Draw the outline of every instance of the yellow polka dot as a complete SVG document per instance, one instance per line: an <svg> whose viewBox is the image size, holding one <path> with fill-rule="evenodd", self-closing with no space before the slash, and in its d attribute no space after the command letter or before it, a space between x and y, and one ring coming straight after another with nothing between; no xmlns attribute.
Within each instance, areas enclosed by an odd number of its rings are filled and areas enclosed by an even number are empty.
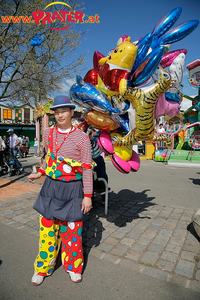
<svg viewBox="0 0 200 300"><path fill-rule="evenodd" d="M74 267L77 268L81 265L82 261L82 259L80 258L78 259L74 262Z"/></svg>
<svg viewBox="0 0 200 300"><path fill-rule="evenodd" d="M64 261L66 254L64 251L61 256L61 260Z"/></svg>

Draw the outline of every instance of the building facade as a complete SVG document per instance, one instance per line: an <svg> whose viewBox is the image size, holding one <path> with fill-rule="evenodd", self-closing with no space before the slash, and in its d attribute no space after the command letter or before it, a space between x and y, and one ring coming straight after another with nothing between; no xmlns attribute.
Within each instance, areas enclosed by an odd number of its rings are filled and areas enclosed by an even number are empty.
<svg viewBox="0 0 200 300"><path fill-rule="evenodd" d="M34 109L31 105L27 104L25 104L21 106L11 107L0 104L0 136L9 136L7 132L8 128L13 128L15 134L28 136L30 141L31 146L33 146L34 142L35 134L35 126L34 113Z"/></svg>

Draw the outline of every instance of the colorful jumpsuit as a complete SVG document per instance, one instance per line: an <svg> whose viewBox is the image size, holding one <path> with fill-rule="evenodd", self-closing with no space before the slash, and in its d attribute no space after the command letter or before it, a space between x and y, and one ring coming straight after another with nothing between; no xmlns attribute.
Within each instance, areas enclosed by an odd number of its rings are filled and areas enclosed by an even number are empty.
<svg viewBox="0 0 200 300"><path fill-rule="evenodd" d="M83 263L84 263L82 243L82 231L83 221L62 221L58 219L48 219L41 215L40 220L39 254L36 258L34 266L36 274L43 276L51 275L54 269L59 251L61 245L61 258L63 267L65 271L71 271L77 273L82 273ZM57 157L53 152L53 138L54 128L51 128L48 135L48 147L45 168L45 174L53 179L57 179L67 181L79 180L82 175L82 168L91 169L93 164L81 163L77 161L59 156ZM67 170L67 178L62 170ZM88 138L88 145L90 150L90 143ZM52 180L54 182L59 180Z"/></svg>

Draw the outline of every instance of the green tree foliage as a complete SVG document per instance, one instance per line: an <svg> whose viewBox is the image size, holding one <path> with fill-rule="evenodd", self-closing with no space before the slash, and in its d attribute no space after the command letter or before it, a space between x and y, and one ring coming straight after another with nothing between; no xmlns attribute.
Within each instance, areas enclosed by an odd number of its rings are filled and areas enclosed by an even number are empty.
<svg viewBox="0 0 200 300"><path fill-rule="evenodd" d="M0 103L10 101L14 104L17 100L23 103L29 102L34 105L47 100L48 94L54 91L59 91L63 81L68 79L78 72L80 66L84 60L84 55L77 57L73 55L79 44L80 37L83 33L75 31L76 27L71 23L63 23L58 20L48 26L59 29L63 28L71 24L70 27L64 30L54 30L50 29L44 24L37 25L33 23L13 22L7 23L3 23L1 16L32 16L32 12L44 9L51 2L44 0L0 0ZM44 41L40 46L32 47L29 42L39 33L43 33L45 38ZM72 10L80 11L80 3L75 0L66 2L71 6ZM47 9L50 11L68 10L66 6L60 7L60 5L52 5Z"/></svg>

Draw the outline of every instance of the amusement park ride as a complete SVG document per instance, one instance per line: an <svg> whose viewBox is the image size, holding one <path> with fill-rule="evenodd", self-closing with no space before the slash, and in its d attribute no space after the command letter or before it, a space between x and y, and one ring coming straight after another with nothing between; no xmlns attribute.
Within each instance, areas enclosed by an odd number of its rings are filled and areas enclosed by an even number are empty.
<svg viewBox="0 0 200 300"><path fill-rule="evenodd" d="M178 140L176 145L173 145L175 149L173 149L170 151L165 151L166 155L162 154L163 160L168 160L169 163L177 161L178 162L182 161L189 162L196 162L200 163L200 59L199 59L187 65L188 73L189 76L188 81L190 85L194 88L198 90L198 96L192 97L185 95L181 95L186 99L191 101L191 105L183 114L183 121L177 123L174 128L177 128L177 131L175 132L177 140ZM175 120L170 120L169 122Z"/></svg>

